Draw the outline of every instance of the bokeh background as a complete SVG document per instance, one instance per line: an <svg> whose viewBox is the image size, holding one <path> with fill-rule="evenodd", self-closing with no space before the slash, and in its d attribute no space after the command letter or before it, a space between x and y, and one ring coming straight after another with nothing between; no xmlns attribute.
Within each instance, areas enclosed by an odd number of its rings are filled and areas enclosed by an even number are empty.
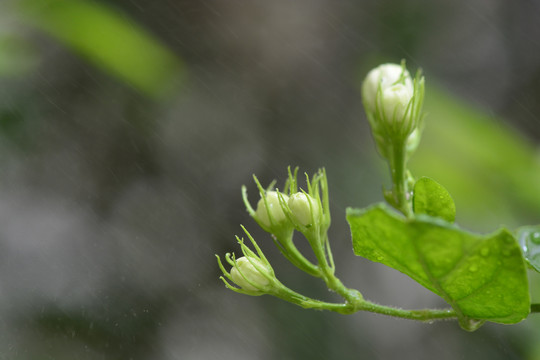
<svg viewBox="0 0 540 360"><path fill-rule="evenodd" d="M454 194L460 225L476 231L540 223L540 4L533 0L406 0L215 1L205 0L1 0L0 13L0 359L421 359L540 359L540 320L536 314L516 326L488 324L474 333L466 333L454 322L426 324L362 313L349 316L304 310L274 298L242 296L224 289L214 255L238 250L234 237L244 223L254 235L286 285L317 298L333 299L324 286L284 261L270 239L248 216L240 199L240 186L246 183L253 202L258 200L251 176L255 172L264 184L285 179L288 164L310 173L324 166L329 176L333 219L331 239L339 277L373 301L410 308L446 306L441 300L400 273L354 256L344 215L346 206L363 207L382 199L381 186L389 183L385 165L377 156L361 104L359 88L366 71L380 63L406 61L411 72L421 67L426 77L426 129L423 142L410 164L415 174L434 177ZM533 299L540 300L540 277L530 274Z"/></svg>

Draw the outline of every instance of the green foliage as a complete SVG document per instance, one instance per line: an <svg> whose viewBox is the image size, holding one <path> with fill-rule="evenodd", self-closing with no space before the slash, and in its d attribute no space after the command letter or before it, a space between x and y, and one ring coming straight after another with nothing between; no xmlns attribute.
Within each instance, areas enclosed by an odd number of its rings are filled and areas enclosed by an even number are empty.
<svg viewBox="0 0 540 360"><path fill-rule="evenodd" d="M523 251L524 256L529 265L534 269L540 273L540 226L525 226L517 229L516 234L520 245Z"/></svg>
<svg viewBox="0 0 540 360"><path fill-rule="evenodd" d="M427 288L445 299L457 313L461 326L468 330L474 330L478 324L475 319L507 324L519 322L529 314L530 306L526 271L520 250L512 235L504 229L485 236L470 233L439 219L424 215L413 219L407 219L398 215L382 203L364 210L349 209L347 216L351 229L355 254L391 267L406 274Z"/></svg>
<svg viewBox="0 0 540 360"><path fill-rule="evenodd" d="M158 41L124 16L111 8L93 1L77 0L23 0L19 4L26 22L47 33L102 69L134 86L140 91L153 96L160 95L167 91L173 85L172 80L179 74L182 69L181 63L175 55Z"/></svg>
<svg viewBox="0 0 540 360"><path fill-rule="evenodd" d="M427 177L422 177L414 184L413 201L413 209L415 214L425 214L433 217L437 217L445 220L451 223L455 222L455 217L456 211L453 199L445 188L434 180Z"/></svg>

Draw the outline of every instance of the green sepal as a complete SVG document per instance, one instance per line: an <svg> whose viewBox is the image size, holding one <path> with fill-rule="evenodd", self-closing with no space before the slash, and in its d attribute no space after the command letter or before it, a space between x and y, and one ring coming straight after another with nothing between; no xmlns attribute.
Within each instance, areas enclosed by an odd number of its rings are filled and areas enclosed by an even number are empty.
<svg viewBox="0 0 540 360"><path fill-rule="evenodd" d="M413 210L416 215L423 214L443 219L451 223L455 221L456 210L454 202L448 191L441 185L433 179L426 177L422 177L414 184L413 199Z"/></svg>
<svg viewBox="0 0 540 360"><path fill-rule="evenodd" d="M384 204L378 204L366 209L347 209L347 219L351 228L354 250L355 254L391 267L409 276L447 301L457 313L460 325L466 330L471 331L476 330L485 321L507 324L517 323L527 317L530 311L530 301L525 263L517 242L511 233L504 229L488 235L481 235L467 232L443 220L425 215L420 215L414 219L407 219L396 213Z"/></svg>

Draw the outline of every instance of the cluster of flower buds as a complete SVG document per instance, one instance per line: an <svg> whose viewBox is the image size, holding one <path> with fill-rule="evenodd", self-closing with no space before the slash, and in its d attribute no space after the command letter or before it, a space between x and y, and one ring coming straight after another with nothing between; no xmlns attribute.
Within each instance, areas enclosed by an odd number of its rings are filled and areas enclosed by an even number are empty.
<svg viewBox="0 0 540 360"><path fill-rule="evenodd" d="M307 191L298 189L297 174L297 169L292 173L289 167L289 176L283 192L273 188L273 182L267 189L263 188L256 177L254 178L259 190L260 198L254 210L247 199L246 187L242 187L243 197L248 212L262 229L270 233L284 256L300 269L314 276L321 276L321 271L319 266L306 259L295 246L293 239L294 230L301 232L306 238L315 252L318 261L327 261L327 256L331 258L326 233L330 224L330 219L327 180L325 170L320 170L310 179L306 174ZM218 262L225 277L223 279L228 287L236 291L251 295L275 294L284 289L283 285L277 280L271 266L250 234L245 231L257 251L257 255L252 251L238 238L244 256L237 259L227 253L225 258L231 267L230 273L225 269L218 257ZM225 278L239 286L233 287Z"/></svg>
<svg viewBox="0 0 540 360"><path fill-rule="evenodd" d="M314 232L319 233L327 230L330 224L330 219L328 199L328 189L325 171L321 170L312 177L311 181L306 174L307 191L297 189L297 168L293 173L289 168L289 176L283 192L271 189L264 189L254 176L261 197L255 210L251 206L247 198L245 187L243 188L244 202L249 213L264 230L272 234L279 240L286 238L296 229L306 235Z"/></svg>
<svg viewBox="0 0 540 360"><path fill-rule="evenodd" d="M422 122L423 118L422 109L424 94L424 80L419 70L413 79L405 67L405 63L400 64L383 64L370 71L363 82L362 89L362 94L364 106L379 151L383 157L389 158L390 147L402 147L406 149L408 155L412 154L418 145L422 129Z"/></svg>
<svg viewBox="0 0 540 360"><path fill-rule="evenodd" d="M274 191L265 191L258 203L255 212L254 217L261 225L266 230L271 233L279 233L279 228L292 228L311 227L321 223L322 207L321 201L316 199L308 193L302 191L294 193L289 196L285 194Z"/></svg>

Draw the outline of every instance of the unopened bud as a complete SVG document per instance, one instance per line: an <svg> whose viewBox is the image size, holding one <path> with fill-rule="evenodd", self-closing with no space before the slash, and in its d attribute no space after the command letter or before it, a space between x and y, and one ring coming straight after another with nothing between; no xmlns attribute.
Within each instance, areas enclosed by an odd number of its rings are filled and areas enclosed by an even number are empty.
<svg viewBox="0 0 540 360"><path fill-rule="evenodd" d="M266 204L263 197L259 200L255 214L257 219L264 225L267 227L271 227L272 225L269 217L269 213L272 220L274 224L281 224L288 220L285 214L282 209L277 192L273 191L267 191L265 195L266 197ZM284 201L286 202L289 200L288 195L282 194Z"/></svg>
<svg viewBox="0 0 540 360"><path fill-rule="evenodd" d="M234 282L240 287L245 290L252 291L264 291L270 289L270 280L261 273L252 263L252 262L264 271L269 269L259 260L253 257L251 257L249 261L246 257L241 257L236 260L236 266L231 269L230 274Z"/></svg>
<svg viewBox="0 0 540 360"><path fill-rule="evenodd" d="M297 192L291 196L288 202L288 205L291 211L293 219L295 222L301 225L306 226L313 223L313 218L317 222L320 216L321 210L319 202L311 196L305 193L301 192Z"/></svg>
<svg viewBox="0 0 540 360"><path fill-rule="evenodd" d="M391 124L395 121L399 123L405 123L409 121L411 113L411 106L409 106L413 93L412 89L407 87L402 84L397 84L383 90L381 99L382 111L387 122Z"/></svg>
<svg viewBox="0 0 540 360"><path fill-rule="evenodd" d="M406 147L407 157L411 156L417 146L420 139L423 118L422 107L424 95L424 79L421 75L421 70L417 71L414 81L403 64L386 64L378 66L369 72L362 86L362 97L367 116L379 151L383 157L388 158L392 156L391 151L397 147Z"/></svg>
<svg viewBox="0 0 540 360"><path fill-rule="evenodd" d="M385 98L384 94L387 89L399 84L403 85L411 96L414 93L413 88L413 82L409 72L400 65L396 64L383 64L371 70L366 77L362 86L362 94L365 106L366 106L366 111L374 113L376 108L377 96L380 87L383 95L383 99ZM383 107L387 107L384 104Z"/></svg>

